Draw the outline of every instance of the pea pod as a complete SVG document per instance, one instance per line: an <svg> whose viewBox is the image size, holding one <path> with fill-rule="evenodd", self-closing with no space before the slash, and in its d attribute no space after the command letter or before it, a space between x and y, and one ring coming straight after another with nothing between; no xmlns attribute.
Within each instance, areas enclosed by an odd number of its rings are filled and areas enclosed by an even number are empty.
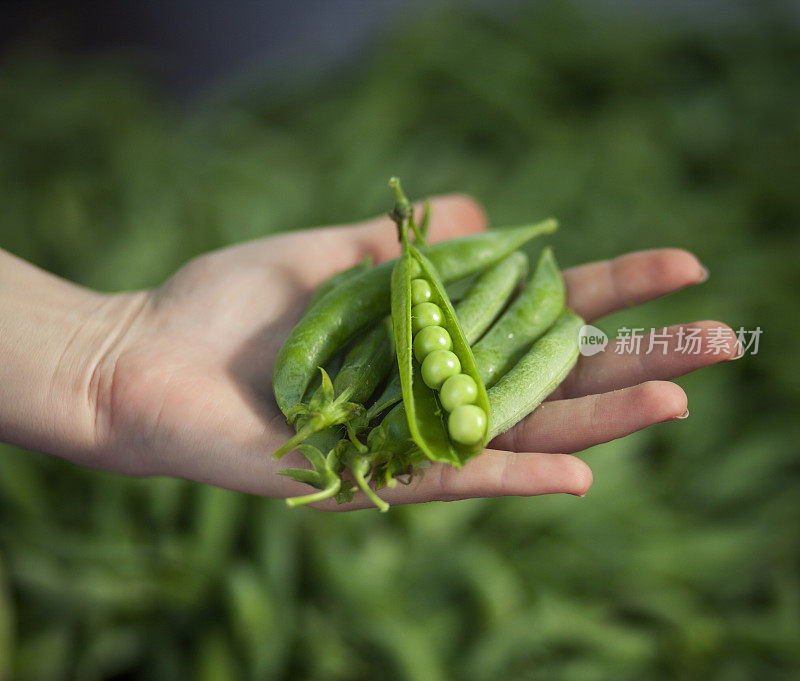
<svg viewBox="0 0 800 681"><path fill-rule="evenodd" d="M489 417L488 440L506 431L530 413L561 383L575 365L578 355L578 333L584 322L579 316L570 310L565 310L556 322L497 384L488 390L489 406ZM368 446L382 469L375 475L385 481L404 471L418 460L414 455L415 444L411 439L403 404L398 404L384 418L379 425L371 430L368 439Z"/></svg>
<svg viewBox="0 0 800 681"><path fill-rule="evenodd" d="M461 301L455 305L455 311L467 340L471 345L480 337L498 316L527 270L528 259L524 252L516 251L498 263L485 270L471 286ZM372 420L402 399L402 390L399 373L395 371L385 389L367 411L367 419Z"/></svg>
<svg viewBox="0 0 800 681"><path fill-rule="evenodd" d="M490 388L506 372L534 341L546 331L563 310L566 296L564 282L551 249L545 247L539 258L531 279L517 298L490 329L473 347L473 354L485 385ZM368 418L374 418L401 400L398 377L391 380L383 393L367 412ZM456 309L461 321L461 307L457 305Z"/></svg>
<svg viewBox="0 0 800 681"><path fill-rule="evenodd" d="M337 272L330 277L317 287L311 295L306 306L306 312L309 310L328 293L351 278L367 271L372 267L372 257L366 256L361 261L344 270Z"/></svg>
<svg viewBox="0 0 800 681"><path fill-rule="evenodd" d="M390 306L389 284L395 261L388 261L345 281L331 291L307 312L293 330L279 351L273 373L273 390L279 408L286 414L300 402L318 367L323 365L345 342L367 324L387 314ZM536 236L553 232L558 224L551 219L536 224L485 232L433 245L428 251L428 257L444 282L454 281L470 275L496 263Z"/></svg>
<svg viewBox="0 0 800 681"><path fill-rule="evenodd" d="M523 343L531 343L542 334L563 309L565 295L563 281L549 247L541 255L531 280L508 309L475 346L474 357L480 375L496 382L518 357ZM372 452L384 452L387 457L398 457L410 447L410 434L405 424L404 404L399 404L388 412L379 425L372 429L368 437L368 444ZM525 394L530 388L523 385L517 388ZM490 414L490 425L496 418ZM489 395L493 394L490 386Z"/></svg>
<svg viewBox="0 0 800 681"><path fill-rule="evenodd" d="M296 434L272 454L274 458L279 458L296 447L313 433L333 426L350 422L363 412L362 404L372 393L391 367L394 355L389 319L385 318L372 327L352 348L346 355L341 367L332 383L325 369L320 370L321 384L308 401L295 406L287 416L288 421L296 425Z"/></svg>
<svg viewBox="0 0 800 681"><path fill-rule="evenodd" d="M544 334L557 318L564 308L566 294L563 280L552 251L549 247L543 249L531 280L494 326L482 337L473 350L476 361L480 367L481 377L488 388L498 381L517 361L537 338Z"/></svg>
<svg viewBox="0 0 800 681"><path fill-rule="evenodd" d="M485 270L474 282L461 300L454 305L458 319L468 342L472 345L490 328L500 314L520 282L526 275L528 268L528 256L522 251L515 251L501 261Z"/></svg>
<svg viewBox="0 0 800 681"><path fill-rule="evenodd" d="M489 437L492 438L506 431L529 414L560 384L576 364L579 354L578 334L585 321L571 310L565 310L547 333L535 343L510 371L503 376L488 392L490 404L489 427Z"/></svg>
<svg viewBox="0 0 800 681"><path fill-rule="evenodd" d="M411 436L404 403L400 402L393 407L383 418L379 424L370 430L367 440L367 445L376 464L389 471L382 476L387 482L406 468L407 457L419 450Z"/></svg>
<svg viewBox="0 0 800 681"><path fill-rule="evenodd" d="M339 361L332 386L328 373L321 369L317 388L307 400L308 404L300 404L291 411L290 422L296 419L298 433L274 454L277 458L296 446L312 464L312 469L285 469L281 474L318 488L320 492L287 499L289 506L310 503L335 495L340 502L351 501L354 491L352 483L342 480L342 473L347 467L356 483L381 511L388 511L388 505L375 494L368 484L371 468L366 448L358 441L350 422L363 410L359 403L366 400L385 375L392 363L394 351L390 320L386 317L354 345L343 360L341 354L335 356ZM426 201L420 226L416 226L412 217L410 221L419 238L424 240L430 224L430 206ZM346 422L350 440L340 440L340 434L335 426ZM341 282L341 278L331 287L331 280L325 283L326 293ZM352 272L352 268L344 273L346 278ZM305 446L299 443L310 437Z"/></svg>
<svg viewBox="0 0 800 681"><path fill-rule="evenodd" d="M408 239L407 204L397 179L390 181L397 198L394 214L404 252L394 267L391 280L391 303L397 359L408 426L412 439L429 459L459 465L483 447L487 430L488 398L474 361L470 347L435 267ZM455 405L447 415L436 394L446 379L462 374L476 387L466 403ZM417 341L431 329L437 329L431 337L435 339L432 348L422 347ZM437 345L442 338L450 346L445 349Z"/></svg>
<svg viewBox="0 0 800 681"><path fill-rule="evenodd" d="M345 357L338 354L314 377L306 390L304 401L292 408L287 416L288 422L296 427L297 434L272 454L274 458L280 458L286 453L297 446L312 434L343 423L347 424L362 414L363 408L361 404L373 393L376 387L383 379L391 366L394 352L390 321L387 317L359 340ZM307 310L340 284L371 267L372 259L367 255L363 260L351 267L330 277L312 295ZM423 239L428 232L430 221L430 204L425 201L422 221L417 231ZM336 375L331 386L329 378L331 374ZM355 438L348 425L348 432ZM336 366L332 372L329 366Z"/></svg>
<svg viewBox="0 0 800 681"><path fill-rule="evenodd" d="M319 391L322 384L322 377L327 374L329 376L337 376L343 364L345 357L345 352L338 352L329 360L323 368L324 370L316 374L310 383L304 395L303 403L309 403Z"/></svg>
<svg viewBox="0 0 800 681"><path fill-rule="evenodd" d="M387 317L382 319L354 345L352 350L347 354L341 368L337 374L333 384L337 393L347 393L350 399L362 403L367 400L393 364L394 356L394 347L391 320Z"/></svg>

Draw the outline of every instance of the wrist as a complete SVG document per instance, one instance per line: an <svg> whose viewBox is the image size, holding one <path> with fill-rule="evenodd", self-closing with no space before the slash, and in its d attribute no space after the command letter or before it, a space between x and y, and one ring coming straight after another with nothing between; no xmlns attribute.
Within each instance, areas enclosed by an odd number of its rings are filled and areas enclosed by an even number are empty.
<svg viewBox="0 0 800 681"><path fill-rule="evenodd" d="M78 462L94 465L98 456L97 432L92 385L103 357L112 351L146 299L145 293L104 295L79 287L40 270L0 250L0 439L19 446L52 454Z"/></svg>
<svg viewBox="0 0 800 681"><path fill-rule="evenodd" d="M147 292L133 292L116 294L102 294L94 293L75 308L70 321L71 330L69 338L64 344L53 380L54 403L63 405L53 422L54 439L50 446L36 448L87 466L106 469L106 436L109 424L101 400L110 395L114 378L115 363L128 332L139 317L147 300Z"/></svg>

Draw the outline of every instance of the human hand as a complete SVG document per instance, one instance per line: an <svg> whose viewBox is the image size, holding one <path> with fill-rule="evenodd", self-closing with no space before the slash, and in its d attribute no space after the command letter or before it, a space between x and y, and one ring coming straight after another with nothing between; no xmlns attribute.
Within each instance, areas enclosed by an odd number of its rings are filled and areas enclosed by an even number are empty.
<svg viewBox="0 0 800 681"><path fill-rule="evenodd" d="M353 226L334 227L280 235L214 252L191 261L159 289L138 294L119 332L92 371L91 389L96 447L83 464L136 475L173 475L245 492L282 498L307 493L307 487L277 474L282 468L304 466L304 458L295 452L275 462L269 454L293 434L272 398L271 375L277 351L298 319L311 292L329 276L370 254L377 263L397 255L396 229L387 217ZM555 493L585 494L593 479L588 465L570 454L657 423L685 417L687 399L681 388L667 380L716 362L735 358L736 344L732 330L716 322L695 322L705 340L713 328L730 335L731 352L716 354L667 353L640 356L606 353L582 360L546 403L508 432L495 438L487 451L459 469L436 464L411 485L381 491L391 504L482 497ZM705 280L705 271L693 255L675 248L629 254L611 261L590 264L566 270L568 305L588 321ZM485 229L485 218L481 208L468 198L452 196L433 200L430 240L437 241ZM360 508L370 503L359 494L351 505L339 506L330 500L319 505L328 509Z"/></svg>

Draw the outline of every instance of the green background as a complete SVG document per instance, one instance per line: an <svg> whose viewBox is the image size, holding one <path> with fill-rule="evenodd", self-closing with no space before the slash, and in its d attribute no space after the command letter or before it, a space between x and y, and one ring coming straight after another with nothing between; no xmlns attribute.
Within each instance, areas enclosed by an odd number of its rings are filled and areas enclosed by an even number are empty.
<svg viewBox="0 0 800 681"><path fill-rule="evenodd" d="M763 331L759 354L684 378L692 416L584 452L596 479L588 497L487 500L331 515L171 479L136 480L86 471L43 455L0 446L0 678L43 681L62 679L404 679L417 680L796 679L800 669L800 472L798 452L797 294L800 154L800 24L789 6L762 2L758 13L716 14L711 22L572 9L552 4L491 18L469 11L443 11L405 21L335 76L284 74L250 78L185 108L168 103L123 56L64 57L37 43L21 47L0 62L0 245L71 280L106 291L155 286L196 253L283 230L363 218L388 209L387 177L399 173L412 197L461 190L482 200L494 225L558 216L563 228L552 241L563 267L644 247L677 246L694 250L712 273L707 283L602 322L609 333L622 324L649 327L709 318Z"/></svg>

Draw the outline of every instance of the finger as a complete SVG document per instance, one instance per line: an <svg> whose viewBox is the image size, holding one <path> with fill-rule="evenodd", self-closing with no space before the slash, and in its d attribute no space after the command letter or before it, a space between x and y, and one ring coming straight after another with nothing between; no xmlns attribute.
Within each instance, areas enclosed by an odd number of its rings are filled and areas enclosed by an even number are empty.
<svg viewBox="0 0 800 681"><path fill-rule="evenodd" d="M507 496L530 496L563 493L579 496L585 495L592 483L592 473L587 464L576 457L564 454L518 453L492 450L487 450L458 469L446 464L437 464L426 470L409 485L398 484L395 488L381 490L378 495L392 505ZM359 492L353 502L343 505L327 502L317 506L325 510L352 510L372 506L371 502Z"/></svg>
<svg viewBox="0 0 800 681"><path fill-rule="evenodd" d="M612 392L544 403L510 430L494 439L490 445L495 448L516 451L564 452L572 453L625 436L654 424L666 421L683 419L688 415L686 395L680 387L670 382L662 381L650 381L635 386Z"/></svg>
<svg viewBox="0 0 800 681"><path fill-rule="evenodd" d="M398 503L414 503L427 501L508 496L532 496L544 494L564 493L583 496L592 484L592 473L587 464L576 457L564 454L512 453L505 451L487 450L482 454L470 460L460 470L448 465L439 465L426 472L415 487L405 490L397 490Z"/></svg>
<svg viewBox="0 0 800 681"><path fill-rule="evenodd" d="M712 364L733 360L740 356L740 348L735 332L724 324L714 321L700 321L690 324L670 326L656 331L654 336L642 335L639 352L619 353L614 350L613 341L605 351L590 357L581 357L575 368L553 394L547 399L558 400L611 391L652 380L666 380L675 378ZM666 345L657 344L663 338ZM651 337L655 344L650 348Z"/></svg>
<svg viewBox="0 0 800 681"><path fill-rule="evenodd" d="M670 248L631 253L609 260L587 264L566 270L564 274L567 290L567 305L589 322L612 312L657 298L687 286L700 283L707 278L707 272L693 254L681 249Z"/></svg>

